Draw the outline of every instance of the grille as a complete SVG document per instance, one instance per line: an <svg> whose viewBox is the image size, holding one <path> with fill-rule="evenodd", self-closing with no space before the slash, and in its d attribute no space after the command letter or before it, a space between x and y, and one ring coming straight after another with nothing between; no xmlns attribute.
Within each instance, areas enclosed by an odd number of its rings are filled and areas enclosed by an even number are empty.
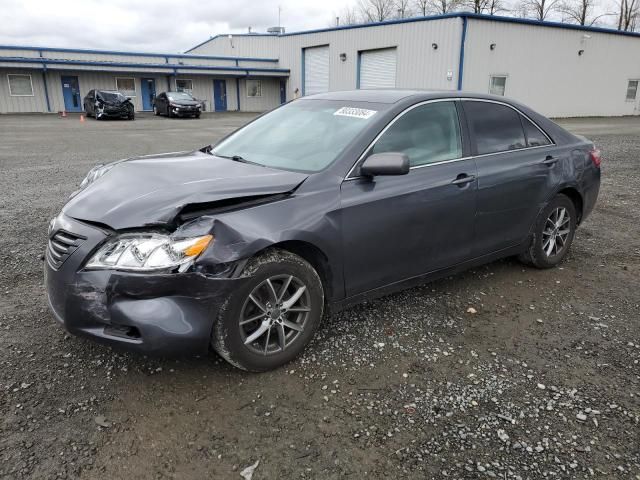
<svg viewBox="0 0 640 480"><path fill-rule="evenodd" d="M86 238L66 231L60 230L49 239L47 251L47 259L51 267L57 270L67 259L81 244Z"/></svg>

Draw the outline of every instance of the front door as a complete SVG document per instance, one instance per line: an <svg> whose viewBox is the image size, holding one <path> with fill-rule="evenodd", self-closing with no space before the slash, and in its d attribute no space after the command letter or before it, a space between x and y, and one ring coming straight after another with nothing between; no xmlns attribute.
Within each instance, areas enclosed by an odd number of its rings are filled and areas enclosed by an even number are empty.
<svg viewBox="0 0 640 480"><path fill-rule="evenodd" d="M286 80L280 80L280 103L282 104L286 103Z"/></svg>
<svg viewBox="0 0 640 480"><path fill-rule="evenodd" d="M225 80L214 80L214 105L215 111L227 111L226 81Z"/></svg>
<svg viewBox="0 0 640 480"><path fill-rule="evenodd" d="M400 152L409 156L411 170L407 175L346 179L341 186L342 221L345 289L348 297L390 284L455 265L469 259L471 255L477 189L475 160L466 157L455 102L427 103L409 110L395 120L367 153Z"/></svg>
<svg viewBox="0 0 640 480"><path fill-rule="evenodd" d="M142 78L141 81L142 109L146 111L152 110L156 93L155 86L155 79L151 78Z"/></svg>
<svg viewBox="0 0 640 480"><path fill-rule="evenodd" d="M80 94L78 76L61 76L64 103L65 105L65 111L74 112L78 112L82 111L82 106Z"/></svg>

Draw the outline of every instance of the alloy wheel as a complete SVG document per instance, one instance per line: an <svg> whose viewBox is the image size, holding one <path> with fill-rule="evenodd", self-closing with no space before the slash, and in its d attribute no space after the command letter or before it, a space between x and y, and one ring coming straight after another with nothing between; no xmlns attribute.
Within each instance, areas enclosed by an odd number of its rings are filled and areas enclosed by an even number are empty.
<svg viewBox="0 0 640 480"><path fill-rule="evenodd" d="M546 221L542 234L542 249L547 257L552 257L558 255L566 247L568 238L571 231L570 215L567 209L563 207L556 207L549 215Z"/></svg>
<svg viewBox="0 0 640 480"><path fill-rule="evenodd" d="M307 325L311 310L311 304L309 291L306 285L299 279L292 275L276 275L268 278L254 288L245 301L241 311L239 326L242 341L246 347L255 353L266 356L283 352L293 344L302 333Z"/></svg>

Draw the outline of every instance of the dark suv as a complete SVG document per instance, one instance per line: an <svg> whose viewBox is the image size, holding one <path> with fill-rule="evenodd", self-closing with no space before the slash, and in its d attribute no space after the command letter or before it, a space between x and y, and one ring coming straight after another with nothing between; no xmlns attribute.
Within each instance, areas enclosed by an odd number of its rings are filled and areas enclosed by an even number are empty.
<svg viewBox="0 0 640 480"><path fill-rule="evenodd" d="M93 116L97 120L109 118L125 118L133 121L135 117L134 105L128 97L118 91L102 90L93 89L88 92L83 101L84 109L88 116Z"/></svg>

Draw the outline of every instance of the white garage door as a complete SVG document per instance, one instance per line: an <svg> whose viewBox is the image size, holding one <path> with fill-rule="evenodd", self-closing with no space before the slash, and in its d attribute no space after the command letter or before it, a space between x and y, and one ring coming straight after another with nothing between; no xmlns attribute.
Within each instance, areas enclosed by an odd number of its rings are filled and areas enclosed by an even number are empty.
<svg viewBox="0 0 640 480"><path fill-rule="evenodd" d="M304 82L304 95L310 95L328 92L329 90L329 46L306 48L304 55L304 73L305 77Z"/></svg>
<svg viewBox="0 0 640 480"><path fill-rule="evenodd" d="M396 74L397 52L395 48L391 48L379 50L365 51L360 53L360 89L383 88L395 88L396 84Z"/></svg>

